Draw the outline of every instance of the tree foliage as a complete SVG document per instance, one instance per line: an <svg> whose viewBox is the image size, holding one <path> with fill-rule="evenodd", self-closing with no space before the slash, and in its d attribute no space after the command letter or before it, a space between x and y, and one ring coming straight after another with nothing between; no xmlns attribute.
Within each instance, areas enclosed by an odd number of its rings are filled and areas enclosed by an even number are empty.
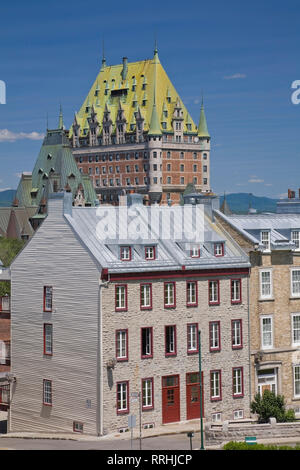
<svg viewBox="0 0 300 470"><path fill-rule="evenodd" d="M269 390L264 390L262 397L259 393L255 395L255 397L251 404L251 412L258 414L258 423L265 423L269 422L269 418L273 417L276 418L277 422L289 422L295 420L295 414L293 409L287 410L285 408L284 396L280 395L277 395Z"/></svg>
<svg viewBox="0 0 300 470"><path fill-rule="evenodd" d="M8 267L23 247L25 243L23 240L3 238L0 238L0 259L2 262L4 267ZM0 284L0 296L10 295L10 281L2 281Z"/></svg>

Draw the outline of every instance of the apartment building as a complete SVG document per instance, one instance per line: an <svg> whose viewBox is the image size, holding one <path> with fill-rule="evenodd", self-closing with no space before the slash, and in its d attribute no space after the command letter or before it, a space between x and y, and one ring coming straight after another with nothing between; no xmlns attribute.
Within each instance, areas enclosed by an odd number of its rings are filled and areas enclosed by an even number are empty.
<svg viewBox="0 0 300 470"><path fill-rule="evenodd" d="M216 210L215 216L225 229L239 244L249 256L251 263L249 304L250 308L251 371L251 382L252 398L257 391L262 394L265 389L284 395L288 407L293 408L296 413L300 413L300 218L299 214L290 212L273 214L225 215Z"/></svg>

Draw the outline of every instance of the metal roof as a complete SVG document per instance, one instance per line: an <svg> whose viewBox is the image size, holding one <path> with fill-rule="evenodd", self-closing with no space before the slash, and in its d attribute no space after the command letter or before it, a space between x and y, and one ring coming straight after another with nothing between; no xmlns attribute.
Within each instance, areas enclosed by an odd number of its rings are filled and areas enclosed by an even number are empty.
<svg viewBox="0 0 300 470"><path fill-rule="evenodd" d="M188 219L184 234L180 237L178 231L170 233L170 237L165 237L161 232L161 225L157 226L159 230L152 228L156 225L151 222L151 207L139 205L129 207L135 213L135 217L126 222L126 227L122 222L124 207L101 206L97 208L73 207L63 214L67 220L93 256L102 267L109 268L110 272L133 272L137 270L147 271L174 270L182 269L182 265L187 269L218 269L232 267L250 267L249 258L234 241L227 236L220 226L213 222L205 215L203 221L203 226L194 240L187 238L185 234L191 233L192 221ZM120 259L120 245L131 245L132 261L125 262ZM154 260L145 260L145 245L156 245L156 256ZM225 242L225 256L216 257L214 253L214 242ZM167 206L158 206L157 210L161 212L162 216L160 220L165 219L172 209ZM195 244L200 247L200 258L191 258L190 248ZM131 231L131 225L137 229ZM179 211L183 207L177 206ZM192 209L196 212L196 205Z"/></svg>
<svg viewBox="0 0 300 470"><path fill-rule="evenodd" d="M225 215L220 211L216 211L214 212L235 228L250 239L254 243L261 243L261 231L266 230L270 231L270 240L273 245L286 243L290 243L291 237L291 231L296 229L300 230L300 214L280 214L276 213L258 214L236 215L237 214Z"/></svg>

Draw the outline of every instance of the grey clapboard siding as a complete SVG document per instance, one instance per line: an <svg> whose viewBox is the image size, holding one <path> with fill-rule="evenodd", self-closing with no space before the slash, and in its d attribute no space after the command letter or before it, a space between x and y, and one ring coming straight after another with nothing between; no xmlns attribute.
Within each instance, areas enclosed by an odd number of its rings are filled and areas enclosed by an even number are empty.
<svg viewBox="0 0 300 470"><path fill-rule="evenodd" d="M49 200L49 214L30 242L17 258L12 266L12 303L11 318L12 340L12 370L17 379L12 399L10 431L47 431L73 432L73 421L84 422L84 432L95 434L96 430L97 322L99 269L96 265L63 217L62 199ZM53 357L48 357L43 354L43 323L53 323ZM45 285L53 287L53 313L43 313L43 289ZM52 380L53 388L53 407L43 405L43 378ZM86 400L91 400L91 408L87 407Z"/></svg>

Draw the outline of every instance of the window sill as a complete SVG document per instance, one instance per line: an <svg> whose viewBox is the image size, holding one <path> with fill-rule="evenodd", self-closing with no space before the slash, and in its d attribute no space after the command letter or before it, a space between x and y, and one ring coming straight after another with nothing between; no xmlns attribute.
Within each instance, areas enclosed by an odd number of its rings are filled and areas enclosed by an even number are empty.
<svg viewBox="0 0 300 470"><path fill-rule="evenodd" d="M271 302L275 300L274 297L268 298L261 298L261 296L258 300L260 301L258 302Z"/></svg>

